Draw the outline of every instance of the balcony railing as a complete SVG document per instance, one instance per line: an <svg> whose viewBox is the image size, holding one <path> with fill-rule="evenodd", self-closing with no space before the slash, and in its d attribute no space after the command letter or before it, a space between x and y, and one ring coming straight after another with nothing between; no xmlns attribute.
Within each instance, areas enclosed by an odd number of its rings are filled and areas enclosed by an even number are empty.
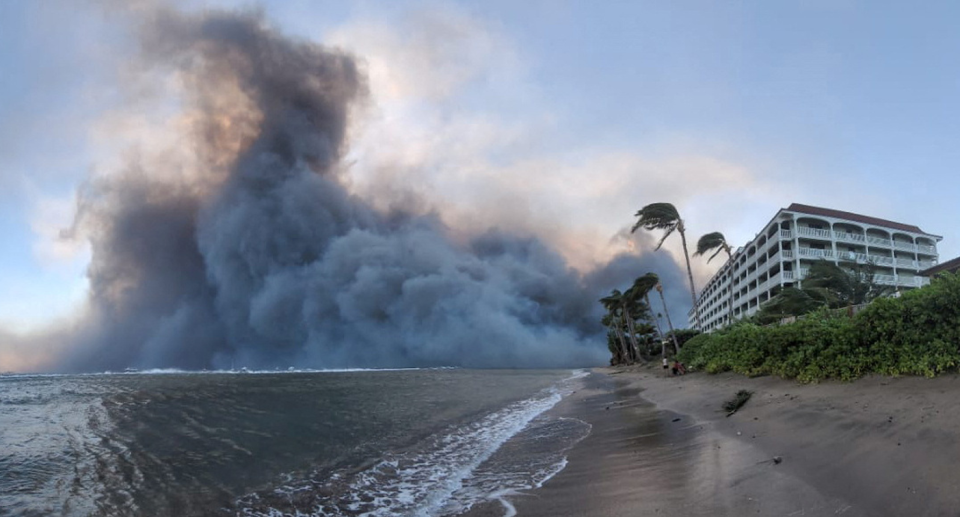
<svg viewBox="0 0 960 517"><path fill-rule="evenodd" d="M836 253L836 257L840 260L854 261L864 263L868 260L868 256L862 253L847 251L840 251Z"/></svg>
<svg viewBox="0 0 960 517"><path fill-rule="evenodd" d="M930 268L936 265L938 263L935 261L919 261L919 269L925 269Z"/></svg>
<svg viewBox="0 0 960 517"><path fill-rule="evenodd" d="M904 277L897 275L884 275L878 274L874 276L874 282L882 285L886 285L910 287L920 287L930 284L930 278L920 277Z"/></svg>
<svg viewBox="0 0 960 517"><path fill-rule="evenodd" d="M834 235L836 239L849 242L855 242L862 243L866 241L865 235L854 234L845 232L834 231Z"/></svg>
<svg viewBox="0 0 960 517"><path fill-rule="evenodd" d="M798 251L800 256L827 258L833 258L834 255L833 250L823 249L809 248L805 248L801 247Z"/></svg>
<svg viewBox="0 0 960 517"><path fill-rule="evenodd" d="M932 254L936 254L936 250L934 246L924 245L917 245L917 248L919 252L923 253Z"/></svg>
<svg viewBox="0 0 960 517"><path fill-rule="evenodd" d="M780 238L784 240L788 240L792 239L792 232L789 230L780 230Z"/></svg>
<svg viewBox="0 0 960 517"><path fill-rule="evenodd" d="M912 259L900 258L896 258L896 266L901 266L915 268L917 267L917 262Z"/></svg>
<svg viewBox="0 0 960 517"><path fill-rule="evenodd" d="M794 258L794 254L792 250L782 250L780 253L783 259L792 259Z"/></svg>
<svg viewBox="0 0 960 517"><path fill-rule="evenodd" d="M874 282L883 285L895 285L897 284L895 275L876 274L874 277Z"/></svg>
<svg viewBox="0 0 960 517"><path fill-rule="evenodd" d="M792 271L786 271L786 270L782 272L782 277L785 281L788 280L792 281L794 278L794 272Z"/></svg>
<svg viewBox="0 0 960 517"><path fill-rule="evenodd" d="M871 236L867 236L866 240L868 244L875 245L879 245L887 247L891 247L893 242L889 239Z"/></svg>
<svg viewBox="0 0 960 517"><path fill-rule="evenodd" d="M893 257L878 255L868 255L867 258L869 262L879 265L894 265L894 259Z"/></svg>
<svg viewBox="0 0 960 517"><path fill-rule="evenodd" d="M897 249L911 251L916 251L916 246L912 243L900 241L894 241L894 247Z"/></svg>
<svg viewBox="0 0 960 517"><path fill-rule="evenodd" d="M830 230L820 229L805 227L798 227L797 229L798 235L808 236L826 239L832 239L832 233Z"/></svg>

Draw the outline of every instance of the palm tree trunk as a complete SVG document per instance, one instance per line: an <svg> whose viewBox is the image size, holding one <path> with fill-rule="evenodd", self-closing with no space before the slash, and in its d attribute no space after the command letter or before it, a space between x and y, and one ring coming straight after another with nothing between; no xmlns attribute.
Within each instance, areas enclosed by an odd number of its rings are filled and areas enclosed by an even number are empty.
<svg viewBox="0 0 960 517"><path fill-rule="evenodd" d="M664 335L658 318L654 314L654 318L661 343L661 353L662 357L665 357ZM644 295L647 306L651 308L652 312L652 306L649 301L648 293L645 293Z"/></svg>
<svg viewBox="0 0 960 517"><path fill-rule="evenodd" d="M614 330L619 340L620 346L617 350L617 360L615 364L622 364L626 363L626 359L624 357L624 350L625 348L624 339L621 329L615 328Z"/></svg>
<svg viewBox="0 0 960 517"><path fill-rule="evenodd" d="M623 326L622 322L618 317L617 326L617 333L621 343L621 355L623 364L629 364L630 359L629 350L629 346L623 334ZM624 317L621 314L620 318Z"/></svg>
<svg viewBox="0 0 960 517"><path fill-rule="evenodd" d="M681 236L683 250L685 257L688 275L691 297L695 314L697 329L702 331L700 311L697 302L695 288L692 273L687 244L685 236L685 230L681 221L678 225L677 229Z"/></svg>
<svg viewBox="0 0 960 517"><path fill-rule="evenodd" d="M621 330L617 327L618 323L616 320L612 320L608 328L614 332L620 345L618 348L616 345L612 351L614 360L612 364L619 364L623 361L623 357L624 339Z"/></svg>
<svg viewBox="0 0 960 517"><path fill-rule="evenodd" d="M678 355L680 352L680 347L675 334L666 304L664 296L663 295L662 288L658 289L661 299L664 310L664 313L667 319L668 325L670 332L675 347L675 351Z"/></svg>
<svg viewBox="0 0 960 517"><path fill-rule="evenodd" d="M625 306L623 310L626 317L628 332L629 330L629 340L632 347L631 361L639 361L639 347L637 343L636 338L635 328L633 322L633 318L630 317L629 312Z"/></svg>

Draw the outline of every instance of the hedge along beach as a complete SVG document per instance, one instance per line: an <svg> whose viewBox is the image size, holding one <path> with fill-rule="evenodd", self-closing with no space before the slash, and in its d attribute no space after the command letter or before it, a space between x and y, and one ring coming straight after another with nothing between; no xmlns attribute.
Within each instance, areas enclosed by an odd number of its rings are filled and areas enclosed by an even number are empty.
<svg viewBox="0 0 960 517"><path fill-rule="evenodd" d="M519 515L675 516L700 515L770 515L843 516L956 515L960 497L955 488L960 481L956 460L960 455L960 400L955 395L960 379L955 373L934 378L868 376L850 384L833 381L804 385L773 377L749 378L730 373L712 375L701 373L666 378L656 367L600 368L587 378L586 387L564 401L553 411L590 422L592 433L569 452L567 467L540 488L508 497ZM742 388L754 392L749 402L728 419L720 406ZM468 515L503 515L502 508L487 506Z"/></svg>

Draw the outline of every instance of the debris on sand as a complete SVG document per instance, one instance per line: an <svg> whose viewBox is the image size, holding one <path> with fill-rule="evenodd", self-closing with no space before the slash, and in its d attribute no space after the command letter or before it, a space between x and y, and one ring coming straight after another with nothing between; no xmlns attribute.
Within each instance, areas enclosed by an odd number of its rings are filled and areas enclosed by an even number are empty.
<svg viewBox="0 0 960 517"><path fill-rule="evenodd" d="M741 390L736 393L734 398L727 401L723 404L723 408L727 413L727 417L731 416L739 410L751 397L753 392L746 390Z"/></svg>

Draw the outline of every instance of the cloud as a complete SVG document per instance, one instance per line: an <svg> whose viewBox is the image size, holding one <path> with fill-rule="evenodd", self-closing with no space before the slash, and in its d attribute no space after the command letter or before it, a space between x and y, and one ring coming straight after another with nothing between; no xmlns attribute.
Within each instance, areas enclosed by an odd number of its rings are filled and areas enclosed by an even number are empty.
<svg viewBox="0 0 960 517"><path fill-rule="evenodd" d="M398 25L368 19L351 23L328 37L338 48L283 37L259 13L206 11L192 16L164 10L133 14L146 53L121 71L126 88L116 106L91 131L104 156L80 190L76 220L69 235L90 242L90 295L83 316L60 351L41 354L48 368L82 370L138 366L223 367L229 365L381 366L457 364L467 366L558 366L602 362L605 353L598 297L650 270L661 274L674 322L682 327L689 304L675 239L660 253L651 252L653 235L627 233L636 209L651 201L673 201L684 211L706 196L722 199L729 212L709 219L713 223L737 220L736 207L765 193L764 182L742 163L677 147L644 152L598 146L536 100L539 85L524 74L522 51L494 26L453 8L411 14ZM57 219L57 203L48 203L39 221ZM50 225L42 221L36 231L49 234Z"/></svg>
<svg viewBox="0 0 960 517"><path fill-rule="evenodd" d="M349 189L380 208L427 204L455 231L471 234L490 224L541 237L558 249L571 264L584 272L633 247L631 241L617 236L633 223L633 214L648 202L667 201L709 223L687 219L691 239L714 230L727 230L735 242L756 228L742 229L745 205L769 210L776 206L776 188L747 163L698 149L689 143L661 142L634 149L603 146L554 113L538 94L540 86L525 72L523 51L496 26L451 7L430 10L429 16L411 15L394 24L373 20L354 21L324 39L359 54L370 70L371 102L352 127ZM696 276L703 283L718 265L696 265ZM680 244L671 239L664 249L682 263ZM425 49L445 49L440 57L416 60Z"/></svg>

